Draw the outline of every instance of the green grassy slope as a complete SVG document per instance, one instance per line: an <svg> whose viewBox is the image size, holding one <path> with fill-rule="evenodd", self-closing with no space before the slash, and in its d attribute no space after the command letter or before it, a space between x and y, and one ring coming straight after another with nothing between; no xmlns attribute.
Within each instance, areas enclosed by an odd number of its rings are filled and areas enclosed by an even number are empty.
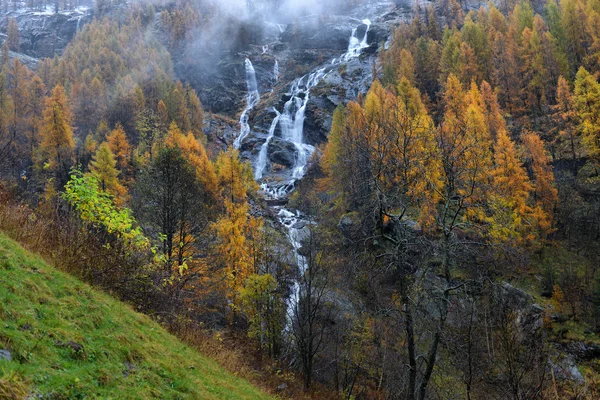
<svg viewBox="0 0 600 400"><path fill-rule="evenodd" d="M146 316L135 312L129 307L61 272L57 271L23 249L19 245L0 234L0 350L10 350L12 361L0 358L0 399L26 397L33 394L41 398L62 399L146 399L150 398L171 399L260 399L269 397L249 383L228 373L213 361L202 356L182 343Z"/></svg>

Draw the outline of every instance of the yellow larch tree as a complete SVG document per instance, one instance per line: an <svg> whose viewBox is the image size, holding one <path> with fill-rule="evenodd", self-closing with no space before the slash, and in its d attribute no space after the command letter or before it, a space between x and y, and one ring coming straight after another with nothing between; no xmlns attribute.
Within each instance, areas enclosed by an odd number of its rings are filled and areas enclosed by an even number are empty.
<svg viewBox="0 0 600 400"><path fill-rule="evenodd" d="M108 146L115 158L117 167L122 171L128 171L130 168L130 163L132 151L131 145L129 143L125 132L121 124L117 123L115 127L106 138Z"/></svg>
<svg viewBox="0 0 600 400"><path fill-rule="evenodd" d="M262 220L250 215L250 208L248 202L248 195L258 189L253 177L251 164L241 161L237 150L231 148L224 152L220 153L216 160L215 168L223 202L223 213L213 225L217 240L215 251L217 261L221 266L224 273L223 279L228 297L236 307L239 291L244 287L247 277L258 271L254 262L257 258L255 253L258 249L257 242L262 230Z"/></svg>
<svg viewBox="0 0 600 400"><path fill-rule="evenodd" d="M99 182L102 190L114 196L116 203L120 205L123 204L127 196L127 190L121 183L118 177L120 172L117 168L117 162L107 142L103 142L98 148L94 155L90 164L90 172Z"/></svg>
<svg viewBox="0 0 600 400"><path fill-rule="evenodd" d="M40 132L41 140L39 147L39 156L44 168L50 171L57 180L59 186L64 185L67 181L69 169L72 164L74 155L73 153L75 146L72 129L72 114L68 104L64 89L61 85L57 85L52 91L50 97L46 99L43 114L43 121Z"/></svg>
<svg viewBox="0 0 600 400"><path fill-rule="evenodd" d="M547 152L544 144L539 135L533 132L526 132L521 138L532 174L533 192L533 198L535 203L534 214L540 234L544 238L553 231L553 215L558 202L558 192L554 185L554 176Z"/></svg>

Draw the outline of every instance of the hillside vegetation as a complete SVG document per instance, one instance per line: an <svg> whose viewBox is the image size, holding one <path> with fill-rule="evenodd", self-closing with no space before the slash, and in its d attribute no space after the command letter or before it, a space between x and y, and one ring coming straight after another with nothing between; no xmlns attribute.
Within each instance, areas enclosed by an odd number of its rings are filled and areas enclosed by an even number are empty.
<svg viewBox="0 0 600 400"><path fill-rule="evenodd" d="M24 398L31 394L56 399L110 398L130 399L143 398L180 399L184 398L207 399L260 399L269 397L247 382L229 374L213 361L202 356L186 346L148 317L135 312L128 306L92 289L87 285L49 266L5 236L0 236L0 350L9 350L12 360L0 359L0 398Z"/></svg>

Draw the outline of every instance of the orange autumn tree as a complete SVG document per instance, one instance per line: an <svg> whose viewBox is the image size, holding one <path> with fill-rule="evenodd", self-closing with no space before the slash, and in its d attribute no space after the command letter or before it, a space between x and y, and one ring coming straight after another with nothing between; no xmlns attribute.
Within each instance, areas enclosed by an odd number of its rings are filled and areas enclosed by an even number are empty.
<svg viewBox="0 0 600 400"><path fill-rule="evenodd" d="M556 104L553 108L554 110L553 118L556 124L554 128L554 136L553 145L562 143L567 136L569 152L572 160L577 159L577 131L574 126L576 114L573 98L568 83L561 75L558 80L556 100ZM558 151L560 155L562 149L559 147Z"/></svg>
<svg viewBox="0 0 600 400"><path fill-rule="evenodd" d="M558 192L554 185L554 176L547 152L545 148L544 143L536 133L528 132L521 137L527 160L530 167L532 177L535 220L539 234L545 239L553 230L553 215L558 202Z"/></svg>
<svg viewBox="0 0 600 400"><path fill-rule="evenodd" d="M231 148L219 154L215 163L215 168L221 196L223 212L212 226L216 236L215 257L223 272L222 280L225 286L227 297L236 305L239 292L244 286L248 277L252 274L257 272L256 257L262 224L262 219L251 216L248 201L249 195L257 190L257 186L253 178L252 168L249 163L241 161L237 150Z"/></svg>
<svg viewBox="0 0 600 400"><path fill-rule="evenodd" d="M210 262L207 255L211 240L210 225L213 221L218 192L217 180L213 165L208 158L204 147L190 132L185 136L176 124L172 121L163 144L157 151L158 157L152 162L163 170L162 177L173 165L177 167L175 180L177 186L166 191L167 197L172 193L173 201L168 207L175 210L169 214L175 215L175 221L166 237L172 245L167 247L173 249L167 253L171 262L171 275L168 280L174 292L187 291L203 296L209 288L209 282L211 274Z"/></svg>
<svg viewBox="0 0 600 400"><path fill-rule="evenodd" d="M365 210L377 210L376 214L367 213L364 215L377 215L376 219L369 222L381 228L392 219L398 219L418 201L421 209L427 209L435 200L435 194L426 182L418 179L424 166L433 160L431 151L434 147L432 131L433 123L422 102L418 90L414 88L406 77L402 77L396 88L385 89L378 81L374 82L364 101L364 106L352 101L346 108L341 107L336 110L328 143L324 150L321 165L327 176L321 183L325 188L342 194L343 203L353 208L361 208Z"/></svg>
<svg viewBox="0 0 600 400"><path fill-rule="evenodd" d="M68 104L65 92L63 86L57 85L53 90L49 98L46 99L43 114L43 120L40 132L41 140L38 149L39 155L39 159L44 169L49 171L53 177L57 179L57 184L62 187L67 181L70 168L73 162L75 145L72 128L72 114Z"/></svg>
<svg viewBox="0 0 600 400"><path fill-rule="evenodd" d="M397 87L384 88L376 81L362 103L350 102L346 108L339 108L334 115L330 139L324 150L321 165L327 177L320 184L336 196L335 208L342 212L352 211L359 218L361 232L384 243L384 253L377 257L387 257L398 273L398 289L407 337L407 348L410 368L407 373L408 391L415 397L424 397L434 370L439 347L446 323L457 249L477 243L503 243L508 239L521 240L528 232L528 225L533 217L529 199L532 187L514 144L510 139L496 97L488 83L482 83L481 89L473 82L467 91L456 76L450 72L445 85L441 123L436 127L422 103L420 94L406 78L401 78ZM440 284L441 297L435 327L427 344L418 343L415 339L419 328L413 324L414 303L410 295L416 282L411 278L411 270L402 261L406 255L409 237L402 236L403 226L413 226L417 220L427 237L436 242L440 252L439 273L445 278ZM418 363L418 353L427 354L426 363Z"/></svg>
<svg viewBox="0 0 600 400"><path fill-rule="evenodd" d="M502 115L496 95L489 84L485 80L481 85L481 95L486 123L491 137L494 142L493 149L492 192L490 206L492 210L493 218L490 222L489 234L497 242L506 241L510 239L523 239L532 240L536 238L527 233L533 218L532 209L529 204L530 194L533 189L514 142L510 139L505 121Z"/></svg>
<svg viewBox="0 0 600 400"><path fill-rule="evenodd" d="M171 125L166 141L166 145L177 147L182 150L184 156L195 169L197 178L214 201L216 201L218 194L218 182L217 177L213 163L209 159L205 148L201 141L196 138L190 130L186 135L182 133L174 122Z"/></svg>
<svg viewBox="0 0 600 400"><path fill-rule="evenodd" d="M117 123L115 127L106 138L108 146L113 154L115 158L118 167L121 171L128 172L131 168L130 162L131 158L132 149L127 139L126 134L121 124Z"/></svg>

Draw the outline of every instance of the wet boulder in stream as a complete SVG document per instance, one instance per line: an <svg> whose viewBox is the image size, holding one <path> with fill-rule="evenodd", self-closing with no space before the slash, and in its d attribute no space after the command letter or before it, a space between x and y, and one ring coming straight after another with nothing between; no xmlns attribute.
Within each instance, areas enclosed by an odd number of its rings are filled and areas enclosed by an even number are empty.
<svg viewBox="0 0 600 400"><path fill-rule="evenodd" d="M294 143L289 142L276 137L273 137L269 144L268 149L268 154L269 160L273 163L282 165L286 167L291 168L295 165L295 161L297 156L297 149Z"/></svg>

